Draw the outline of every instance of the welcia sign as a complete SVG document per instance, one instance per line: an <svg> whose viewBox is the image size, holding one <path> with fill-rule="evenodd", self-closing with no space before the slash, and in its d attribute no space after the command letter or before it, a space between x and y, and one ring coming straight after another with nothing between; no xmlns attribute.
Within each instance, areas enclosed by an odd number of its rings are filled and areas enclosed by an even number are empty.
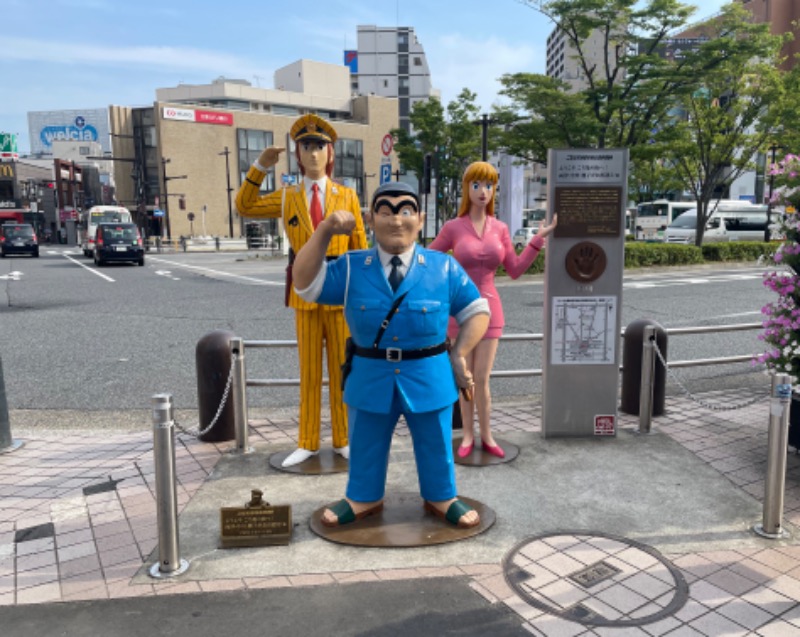
<svg viewBox="0 0 800 637"><path fill-rule="evenodd" d="M39 135L42 142L46 147L51 147L53 141L98 141L98 133L96 128L90 124L87 124L83 116L77 116L73 125L50 125L42 128Z"/></svg>

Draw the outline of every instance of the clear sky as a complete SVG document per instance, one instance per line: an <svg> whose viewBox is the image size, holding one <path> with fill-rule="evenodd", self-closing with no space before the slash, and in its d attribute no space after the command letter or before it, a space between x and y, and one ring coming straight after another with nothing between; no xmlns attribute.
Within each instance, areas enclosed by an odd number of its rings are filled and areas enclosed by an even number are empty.
<svg viewBox="0 0 800 637"><path fill-rule="evenodd" d="M545 41L553 25L536 11L515 0L368 0L231 1L187 0L0 0L0 132L19 133L19 152L30 151L26 112L33 111L106 107L111 104L135 106L153 104L156 89L184 84L206 84L220 76L249 80L253 85L272 89L274 70L300 59L343 64L343 50L356 48L357 25L412 26L426 53L434 86L441 90L445 105L466 86L478 94L478 103L486 110L497 100L498 76L521 71L540 73L545 71ZM718 11L725 0L684 0L698 7L695 18L704 18Z"/></svg>

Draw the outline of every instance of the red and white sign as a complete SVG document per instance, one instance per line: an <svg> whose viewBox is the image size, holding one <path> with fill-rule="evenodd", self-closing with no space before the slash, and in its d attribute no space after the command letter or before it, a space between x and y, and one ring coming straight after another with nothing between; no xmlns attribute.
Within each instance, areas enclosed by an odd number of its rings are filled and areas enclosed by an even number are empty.
<svg viewBox="0 0 800 637"><path fill-rule="evenodd" d="M594 418L594 436L611 436L615 435L615 415L596 415Z"/></svg>
<svg viewBox="0 0 800 637"><path fill-rule="evenodd" d="M392 152L393 148L393 139L390 134L386 134L383 138L381 144L381 150L383 155L388 156Z"/></svg>
<svg viewBox="0 0 800 637"><path fill-rule="evenodd" d="M233 125L233 115L230 113L225 113L214 111L195 110L195 121L201 123L224 125L231 126Z"/></svg>
<svg viewBox="0 0 800 637"><path fill-rule="evenodd" d="M163 110L163 115L164 119L171 119L187 121L194 121L195 119L194 110L190 109L181 109L170 107L165 107Z"/></svg>
<svg viewBox="0 0 800 637"><path fill-rule="evenodd" d="M201 123L233 126L233 115L230 113L226 113L214 111L187 109L182 109L170 107L163 107L163 118L167 119L196 122Z"/></svg>

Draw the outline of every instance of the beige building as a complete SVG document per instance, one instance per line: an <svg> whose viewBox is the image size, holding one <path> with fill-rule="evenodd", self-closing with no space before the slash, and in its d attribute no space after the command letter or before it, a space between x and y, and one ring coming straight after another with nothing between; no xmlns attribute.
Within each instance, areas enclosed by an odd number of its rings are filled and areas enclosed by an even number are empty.
<svg viewBox="0 0 800 637"><path fill-rule="evenodd" d="M313 112L331 121L337 131L335 179L357 190L363 205L379 183L382 164L390 164L392 173L398 168L394 153L385 154L383 140L392 128L398 128L398 100L376 96L350 96L348 67L301 60L275 72L275 89L254 88L248 81L219 79L208 85L183 85L157 91L157 100L151 108L109 107L118 201L138 212L137 220L150 235L239 237L250 231L235 211L235 194L250 165L265 147L272 145L288 148L265 181L264 193L298 181L300 176L288 132L298 116ZM275 235L281 232L277 222L264 222L261 231Z"/></svg>

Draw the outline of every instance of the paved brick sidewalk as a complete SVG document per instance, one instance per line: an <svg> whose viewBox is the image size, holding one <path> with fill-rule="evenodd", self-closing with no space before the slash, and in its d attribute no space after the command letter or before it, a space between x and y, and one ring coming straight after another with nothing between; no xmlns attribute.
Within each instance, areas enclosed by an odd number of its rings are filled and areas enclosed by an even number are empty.
<svg viewBox="0 0 800 637"><path fill-rule="evenodd" d="M643 547L602 537L562 534L532 539L512 558L520 580L510 587L500 563L474 564L445 568L414 568L190 581L162 580L143 584L131 582L157 546L152 433L38 432L13 432L26 443L21 450L0 455L0 606L256 588L339 585L356 582L468 575L471 587L490 603L504 603L519 614L520 622L534 635L550 636L597 635L708 635L760 635L764 637L800 635L800 538L731 549L660 556L676 570L673 575ZM766 458L767 400L734 412L705 411L687 399L671 398L669 413L654 420L653 430L670 436L759 502L763 499ZM204 444L182 433L176 442L179 508L183 508L195 495L230 444ZM539 432L539 407L519 404L497 404L493 415L495 432ZM250 445L290 445L298 427L291 417L252 420ZM784 518L788 526L800 526L800 456L789 453ZM605 579L588 590L575 585L574 572L586 566L589 578L606 568ZM684 582L688 599L673 613L670 603ZM607 619L605 627L579 621L581 613ZM703 394L706 400L740 400L741 394ZM621 429L637 429L639 419L622 415Z"/></svg>

